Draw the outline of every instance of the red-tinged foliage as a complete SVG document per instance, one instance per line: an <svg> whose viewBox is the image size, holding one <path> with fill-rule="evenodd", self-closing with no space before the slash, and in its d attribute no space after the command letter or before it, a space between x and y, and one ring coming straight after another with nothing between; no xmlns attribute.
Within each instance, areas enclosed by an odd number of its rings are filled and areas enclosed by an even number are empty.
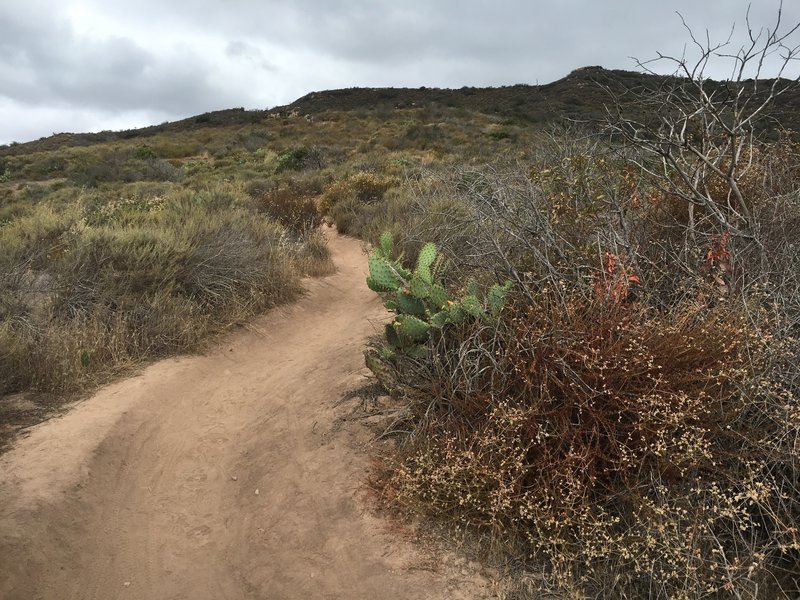
<svg viewBox="0 0 800 600"><path fill-rule="evenodd" d="M603 269L594 274L594 290L596 298L601 301L608 299L616 305L632 299L632 287L641 284L641 279L627 267L618 255L606 252L604 259Z"/></svg>

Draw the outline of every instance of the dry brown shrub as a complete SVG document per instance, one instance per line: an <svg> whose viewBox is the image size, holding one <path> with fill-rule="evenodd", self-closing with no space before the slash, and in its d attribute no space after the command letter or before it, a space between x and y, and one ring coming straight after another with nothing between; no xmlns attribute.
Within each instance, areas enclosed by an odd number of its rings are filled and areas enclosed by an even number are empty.
<svg viewBox="0 0 800 600"><path fill-rule="evenodd" d="M324 214L329 213L338 203L345 202L350 200L359 204L370 204L381 200L386 191L398 184L394 178L371 172L358 172L344 179L332 183L325 190L321 198L320 211Z"/></svg>
<svg viewBox="0 0 800 600"><path fill-rule="evenodd" d="M294 257L295 268L298 272L307 276L318 277L333 274L336 270L325 236L320 228L307 232L299 243L299 247L296 251Z"/></svg>
<svg viewBox="0 0 800 600"><path fill-rule="evenodd" d="M317 206L317 199L313 196L301 193L289 188L285 188L266 192L258 200L258 207L259 211L282 224L295 234L300 234L317 228L321 223L321 216Z"/></svg>
<svg viewBox="0 0 800 600"><path fill-rule="evenodd" d="M404 373L417 375L416 393L409 393L412 435L383 472L381 483L389 503L491 532L496 544L546 566L559 587L606 597L699 597L733 590L745 597L776 593L775 581L790 589L800 554L798 476L800 413L796 403L797 379L786 365L800 357L800 344L794 339L777 340L752 317L759 309L686 303L664 315L638 305L550 289L538 292L533 303L520 304L496 328L474 327L444 336L435 346L431 364L402 365Z"/></svg>

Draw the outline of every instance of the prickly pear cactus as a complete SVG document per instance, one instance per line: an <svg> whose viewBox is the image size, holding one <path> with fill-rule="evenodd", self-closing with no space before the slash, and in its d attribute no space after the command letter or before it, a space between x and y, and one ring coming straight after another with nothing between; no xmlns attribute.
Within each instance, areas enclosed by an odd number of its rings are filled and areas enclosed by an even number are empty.
<svg viewBox="0 0 800 600"><path fill-rule="evenodd" d="M504 285L495 284L490 289L487 295L487 301L490 313L492 317L497 317L504 307L505 305L506 297L512 286L512 281L506 281Z"/></svg>
<svg viewBox="0 0 800 600"><path fill-rule="evenodd" d="M401 341L393 324L385 324L385 337L389 345L390 349L395 350L401 350Z"/></svg>
<svg viewBox="0 0 800 600"><path fill-rule="evenodd" d="M470 278L465 287L463 296L456 300L451 299L443 284L438 279L442 264L442 259L433 243L428 243L423 246L417 258L414 271L410 271L403 266L400 259L392 259L393 241L391 234L387 232L381 236L379 244L370 256L368 262L369 269L368 286L375 292L391 294L384 306L397 314L395 320L385 328L385 337L388 344L381 353L372 352L366 355L366 364L386 388L390 389L383 381L387 371L380 366L386 361L391 361L397 353L414 358L425 358L428 354L428 343L432 330L441 333L447 326L460 324L471 318L488 322L497 317L502 310L511 287L511 282L490 287L485 297L485 305L480 299L479 286Z"/></svg>
<svg viewBox="0 0 800 600"><path fill-rule="evenodd" d="M466 313L463 309L461 302L454 302L446 309L448 322L454 324L461 324L466 318Z"/></svg>
<svg viewBox="0 0 800 600"><path fill-rule="evenodd" d="M401 341L405 338L413 342L422 342L427 340L430 327L428 323L413 315L407 314L400 314L393 323L395 329L400 337Z"/></svg>
<svg viewBox="0 0 800 600"><path fill-rule="evenodd" d="M393 241L392 234L388 231L381 234L380 240L379 247L381 251L384 258L388 259L391 257L393 245Z"/></svg>
<svg viewBox="0 0 800 600"><path fill-rule="evenodd" d="M369 257L368 262L370 275L367 279L367 284L373 291L380 292L389 292L397 290L399 286L398 278L396 273L387 259L375 253Z"/></svg>
<svg viewBox="0 0 800 600"><path fill-rule="evenodd" d="M431 326L440 329L444 327L449 323L449 316L447 311L441 311L436 313L431 316L429 322Z"/></svg>
<svg viewBox="0 0 800 600"><path fill-rule="evenodd" d="M461 301L461 307L463 311L475 318L480 318L484 313L483 307L476 295L466 295Z"/></svg>
<svg viewBox="0 0 800 600"><path fill-rule="evenodd" d="M392 368L389 366L380 353L374 350L368 350L364 352L365 360L365 364L376 377L378 381L385 390L392 392L396 385L396 378Z"/></svg>
<svg viewBox="0 0 800 600"><path fill-rule="evenodd" d="M439 283L434 283L430 288L429 299L432 305L438 309L444 308L447 304L449 299L446 289Z"/></svg>
<svg viewBox="0 0 800 600"><path fill-rule="evenodd" d="M427 243L421 249L417 260L416 273L420 279L429 285L433 284L433 276L431 271L431 267L436 259L437 255L437 251L436 246L432 243Z"/></svg>
<svg viewBox="0 0 800 600"><path fill-rule="evenodd" d="M397 291L395 300L396 310L399 314L409 314L421 317L424 317L426 313L426 306L423 300L415 296L407 290L403 289Z"/></svg>
<svg viewBox="0 0 800 600"><path fill-rule="evenodd" d="M420 299L425 299L429 298L431 290L430 282L427 282L417 274L414 275L409 283L408 292L413 296Z"/></svg>
<svg viewBox="0 0 800 600"><path fill-rule="evenodd" d="M477 283L474 278L470 277L467 281L465 288L465 295L470 296L477 297L479 292Z"/></svg>

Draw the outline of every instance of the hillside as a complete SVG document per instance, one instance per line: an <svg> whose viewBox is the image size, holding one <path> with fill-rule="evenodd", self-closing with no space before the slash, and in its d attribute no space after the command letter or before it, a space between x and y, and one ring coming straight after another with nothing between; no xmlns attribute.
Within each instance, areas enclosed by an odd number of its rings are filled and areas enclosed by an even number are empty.
<svg viewBox="0 0 800 600"><path fill-rule="evenodd" d="M376 111L383 114L397 110L433 108L465 110L513 119L523 124L545 124L567 119L592 123L603 119L609 106L617 99L629 115L636 118L645 118L645 112L634 104L632 92L653 91L675 82L675 78L622 70L608 70L596 65L577 69L557 81L542 85L521 84L501 87L463 87L459 89L433 88L352 88L312 92L287 105L264 110L248 110L237 108L211 112L180 120L142 128L115 132L107 131L96 133L59 133L33 141L0 148L0 156L57 149L61 147L82 146L108 142L151 137L163 133L176 133L257 123L268 117L292 114L309 115L332 112ZM800 131L800 90L796 89L778 99L772 116L783 128Z"/></svg>
<svg viewBox="0 0 800 600"><path fill-rule="evenodd" d="M284 107L279 107L273 110L315 114L329 110L361 110L372 107L399 109L435 105L515 118L530 123L545 123L566 117L581 120L601 119L605 113L605 106L612 101L612 94L620 94L626 90L657 87L666 79L629 71L607 70L600 67L585 67L575 70L562 79L543 85L528 85L522 84L492 88L463 87L459 89L425 88L354 88L311 93Z"/></svg>

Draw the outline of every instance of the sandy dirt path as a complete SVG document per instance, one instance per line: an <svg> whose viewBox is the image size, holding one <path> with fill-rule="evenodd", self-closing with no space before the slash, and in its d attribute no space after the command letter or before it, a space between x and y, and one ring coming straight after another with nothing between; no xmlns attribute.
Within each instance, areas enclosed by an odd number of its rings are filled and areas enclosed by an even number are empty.
<svg viewBox="0 0 800 600"><path fill-rule="evenodd" d="M479 596L480 578L425 568L431 562L366 509L357 491L367 468L369 436L358 423L336 428L342 395L364 383L362 344L386 315L377 297L364 286L366 261L358 242L328 233L338 273L308 283L308 294L294 305L278 309L228 337L206 355L164 360L146 369L141 375L110 385L65 415L40 425L0 459L0 598L7 600L80 600L473 598Z"/></svg>

